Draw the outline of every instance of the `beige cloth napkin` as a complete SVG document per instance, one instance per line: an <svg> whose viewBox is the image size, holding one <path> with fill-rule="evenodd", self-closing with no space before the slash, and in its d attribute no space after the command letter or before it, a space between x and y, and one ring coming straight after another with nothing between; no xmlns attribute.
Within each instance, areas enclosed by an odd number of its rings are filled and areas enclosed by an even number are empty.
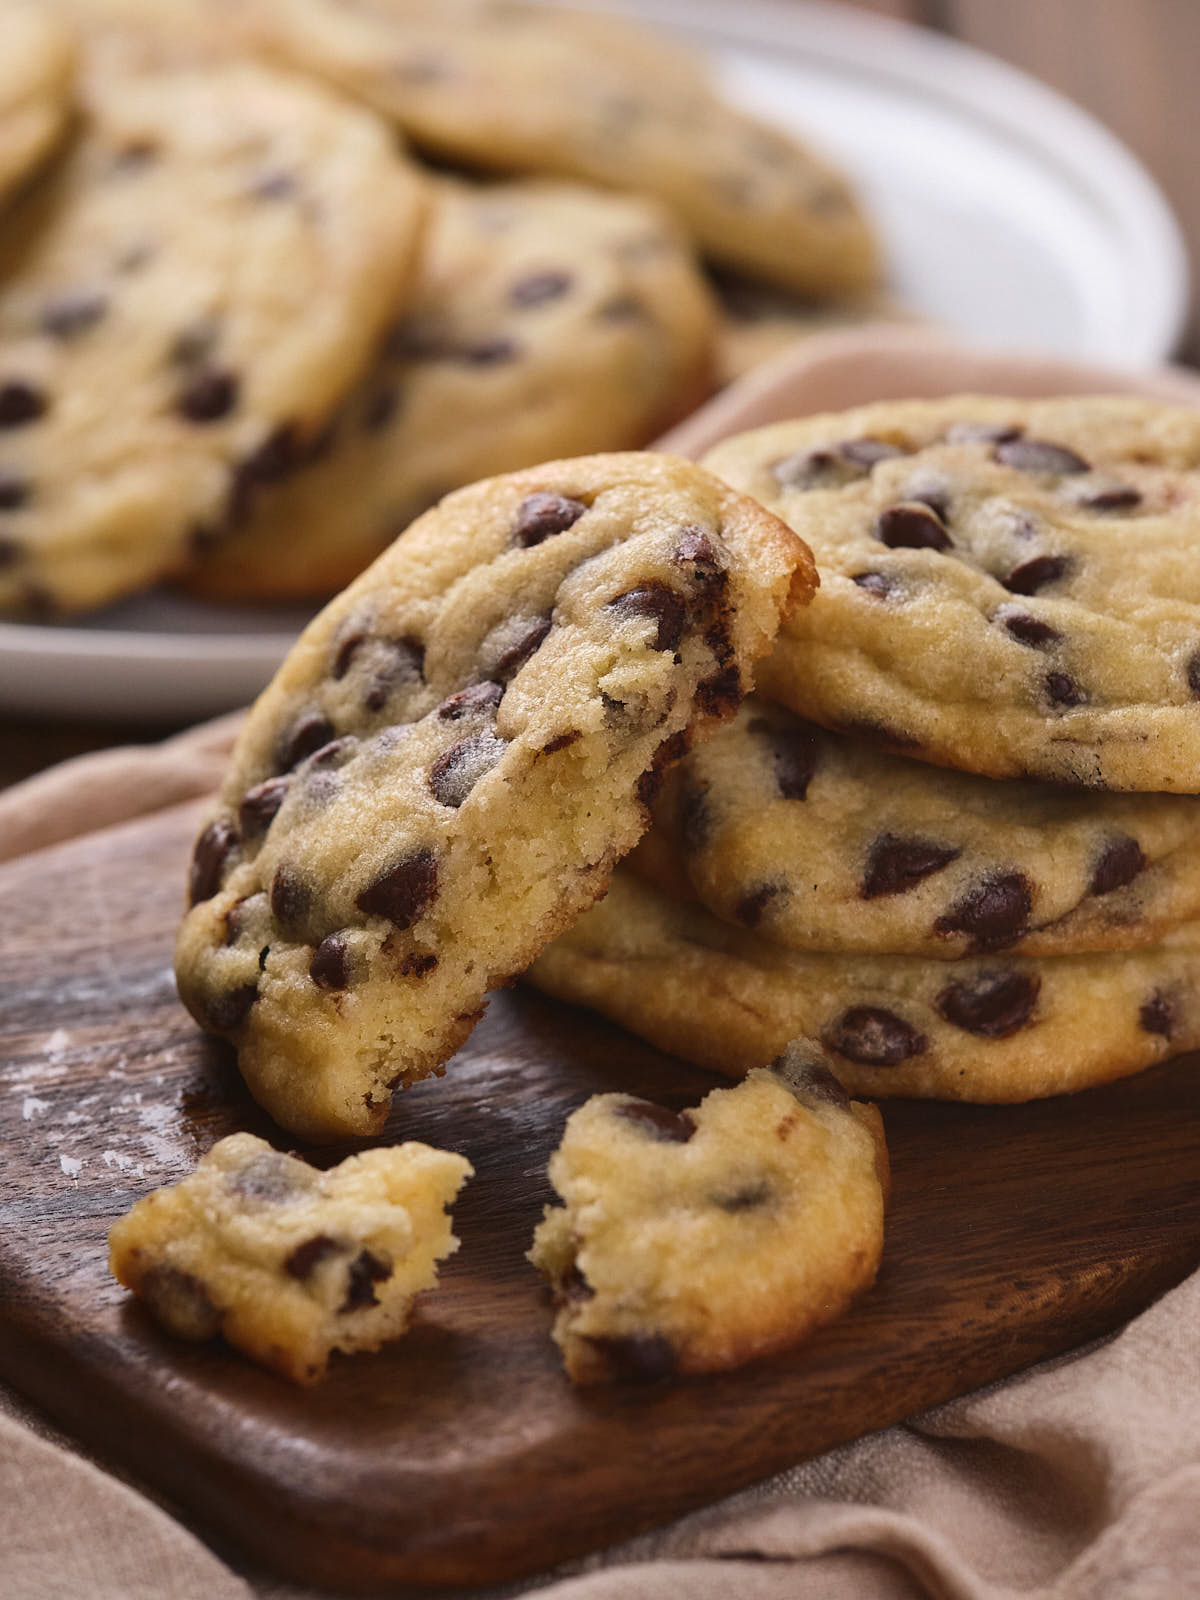
<svg viewBox="0 0 1200 1600"><path fill-rule="evenodd" d="M1012 1600L1181 1600L1200 1592L1200 1271L1108 1341L831 1453L666 1528L536 1581L491 1591L496 1598L535 1588L547 1600ZM297 1600L306 1592L224 1564L155 1499L153 1485L134 1486L87 1460L15 1396L0 1389L0 1597L9 1600ZM971 389L1026 393L1128 388L1200 402L1200 383L1175 373L1136 379L1023 358L962 351L906 330L889 329L815 339L719 399L670 437L672 447L689 453L743 424L873 398ZM218 778L237 717L205 725L155 748L108 751L71 761L0 795L0 860L204 793Z"/></svg>

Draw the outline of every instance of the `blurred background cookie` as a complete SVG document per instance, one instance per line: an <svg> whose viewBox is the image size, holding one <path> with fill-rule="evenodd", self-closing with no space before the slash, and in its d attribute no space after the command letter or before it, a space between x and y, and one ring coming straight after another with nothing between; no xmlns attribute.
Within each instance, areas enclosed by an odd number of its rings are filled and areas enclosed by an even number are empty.
<svg viewBox="0 0 1200 1600"><path fill-rule="evenodd" d="M39 165L65 130L71 108L76 60L73 37L64 23L29 0L2 0L0 14L0 203Z"/></svg>

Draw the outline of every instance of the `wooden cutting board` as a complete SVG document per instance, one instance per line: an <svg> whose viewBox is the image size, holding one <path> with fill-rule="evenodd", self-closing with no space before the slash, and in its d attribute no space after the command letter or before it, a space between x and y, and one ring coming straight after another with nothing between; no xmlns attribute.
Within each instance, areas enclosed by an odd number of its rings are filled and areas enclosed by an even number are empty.
<svg viewBox="0 0 1200 1600"><path fill-rule="evenodd" d="M295 1577L349 1590L387 1583L472 1584L526 1573L642 1530L790 1464L1110 1330L1200 1263L1200 1077L1188 1058L1109 1089L1023 1107L980 1109L897 1102L885 1106L895 1190L880 1282L846 1318L791 1354L714 1379L574 1393L548 1337L550 1306L523 1254L548 1193L544 1166L569 1111L596 1090L630 1089L677 1107L694 1102L714 1080L587 1015L520 991L502 994L446 1076L402 1095L388 1133L463 1150L478 1170L455 1214L463 1246L402 1342L380 1356L337 1360L324 1388L299 1392L218 1346L192 1347L166 1339L106 1274L107 1226L147 1189L183 1176L213 1141L236 1128L271 1131L242 1088L226 1048L201 1037L175 998L169 962L183 867L198 812L190 806L30 857L0 870L0 1373L92 1445L160 1487L209 1535Z"/></svg>

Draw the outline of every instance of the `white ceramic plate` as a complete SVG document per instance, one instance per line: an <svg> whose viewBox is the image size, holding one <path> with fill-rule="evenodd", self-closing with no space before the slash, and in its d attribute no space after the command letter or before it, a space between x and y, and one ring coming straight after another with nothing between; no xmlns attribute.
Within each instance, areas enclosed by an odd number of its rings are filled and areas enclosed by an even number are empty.
<svg viewBox="0 0 1200 1600"><path fill-rule="evenodd" d="M729 95L759 113L810 137L854 176L885 239L897 294L917 311L969 338L1124 366L1153 364L1171 353L1188 305L1186 258L1176 225L1158 189L1123 146L1084 113L1022 74L941 36L840 7L781 0L612 0L610 6L677 28L714 57ZM300 612L209 606L155 593L123 604L81 626L0 625L0 710L15 713L179 722L228 709L250 699L266 682L304 619Z"/></svg>

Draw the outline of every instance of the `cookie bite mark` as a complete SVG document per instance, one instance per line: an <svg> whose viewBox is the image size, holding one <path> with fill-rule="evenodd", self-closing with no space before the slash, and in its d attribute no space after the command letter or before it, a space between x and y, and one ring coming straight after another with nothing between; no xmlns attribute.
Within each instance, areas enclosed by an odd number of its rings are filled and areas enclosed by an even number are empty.
<svg viewBox="0 0 1200 1600"><path fill-rule="evenodd" d="M1040 976L1027 972L983 971L973 974L970 978L948 984L939 993L935 1002L938 1013L953 1026L982 1038L995 1039L1008 1038L1029 1025L1033 1018L1041 985Z"/></svg>

